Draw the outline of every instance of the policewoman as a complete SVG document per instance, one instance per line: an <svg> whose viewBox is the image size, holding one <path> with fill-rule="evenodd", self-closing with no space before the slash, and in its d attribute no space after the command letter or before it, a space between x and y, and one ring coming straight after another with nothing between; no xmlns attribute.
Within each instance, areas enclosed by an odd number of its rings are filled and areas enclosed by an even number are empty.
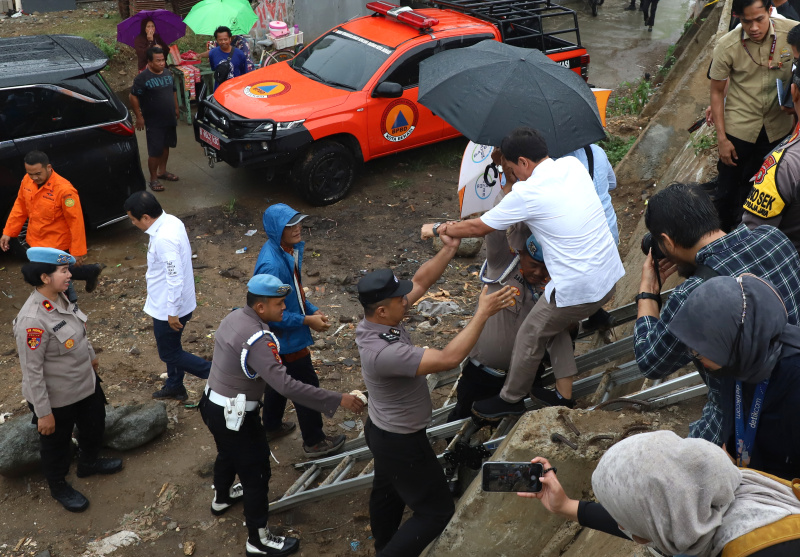
<svg viewBox="0 0 800 557"><path fill-rule="evenodd" d="M280 345L277 338L269 329L267 322L280 322L285 308L284 298L291 293L291 288L272 275L258 274L248 281L247 306L233 311L221 323L215 335L215 344L211 369L207 385L199 406L202 417L214 437L218 452L214 470L215 497L212 503L212 513L219 516L239 500L243 500L244 512L248 533L246 552L248 557L289 555L299 549L299 539L273 535L268 528L268 484L271 474L266 433L259 416L260 401L267 385L286 398L332 417L340 406L359 413L364 406L354 395L337 393L299 382L288 375L280 357ZM233 484L237 474L242 486Z"/></svg>
<svg viewBox="0 0 800 557"><path fill-rule="evenodd" d="M411 280L399 280L389 268L365 274L358 284L359 299L366 315L357 327L356 339L361 359L363 378L369 393L369 418L365 427L366 442L374 457L374 480L369 504L371 529L375 540L376 555L380 557L416 557L444 530L455 509L443 471L429 442L425 431L431 420L432 405L425 375L453 369L466 357L477 341L489 316L515 303L512 288L507 286L490 295L484 287L475 314L467 326L442 350L416 347L402 324L407 307L420 299L442 274L461 242L441 234L444 246L434 258L422 265ZM414 514L400 526L406 505Z"/></svg>
<svg viewBox="0 0 800 557"><path fill-rule="evenodd" d="M88 507L90 501L65 481L72 458L72 434L74 427L78 428L78 453L77 476L81 478L97 474L112 474L122 469L122 459L98 457L104 432L106 400L96 373L98 361L86 333L86 316L74 302L69 302L65 294L70 282L69 265L75 264L75 258L66 252L52 248L32 247L26 252L30 262L21 268L26 282L35 287L13 323L22 373L22 392L34 415L33 420L39 432L42 468L49 485L51 495L69 511L80 512Z"/></svg>

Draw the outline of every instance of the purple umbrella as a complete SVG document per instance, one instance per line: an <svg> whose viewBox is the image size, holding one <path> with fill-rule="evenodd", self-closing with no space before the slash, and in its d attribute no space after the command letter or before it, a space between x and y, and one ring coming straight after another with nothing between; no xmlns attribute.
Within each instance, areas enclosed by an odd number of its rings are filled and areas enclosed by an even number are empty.
<svg viewBox="0 0 800 557"><path fill-rule="evenodd" d="M163 39L166 44L170 44L185 35L186 31L186 26L179 16L167 10L159 9L140 11L135 15L123 21L117 25L117 41L128 45L135 48L134 40L141 32L141 26L143 20L152 19L156 27L156 33Z"/></svg>

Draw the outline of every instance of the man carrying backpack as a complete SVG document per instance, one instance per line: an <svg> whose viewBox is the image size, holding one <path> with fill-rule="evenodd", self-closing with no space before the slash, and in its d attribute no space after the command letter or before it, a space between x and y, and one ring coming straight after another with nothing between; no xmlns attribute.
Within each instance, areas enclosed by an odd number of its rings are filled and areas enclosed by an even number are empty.
<svg viewBox="0 0 800 557"><path fill-rule="evenodd" d="M218 46L210 50L208 54L211 67L214 72L214 91L224 81L247 73L247 57L242 51L232 46L232 34L231 29L225 26L220 26L214 31L214 36Z"/></svg>

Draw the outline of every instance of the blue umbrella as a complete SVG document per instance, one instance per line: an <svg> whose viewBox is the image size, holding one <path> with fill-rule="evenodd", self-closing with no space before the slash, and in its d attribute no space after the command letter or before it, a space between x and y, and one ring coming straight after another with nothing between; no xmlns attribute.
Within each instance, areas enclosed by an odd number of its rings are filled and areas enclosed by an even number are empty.
<svg viewBox="0 0 800 557"><path fill-rule="evenodd" d="M156 27L156 32L166 44L170 44L183 37L186 33L186 25L179 16L167 10L160 9L156 10L146 10L138 12L137 14L121 22L117 26L117 41L135 48L135 39L141 32L141 26L143 21L152 19Z"/></svg>

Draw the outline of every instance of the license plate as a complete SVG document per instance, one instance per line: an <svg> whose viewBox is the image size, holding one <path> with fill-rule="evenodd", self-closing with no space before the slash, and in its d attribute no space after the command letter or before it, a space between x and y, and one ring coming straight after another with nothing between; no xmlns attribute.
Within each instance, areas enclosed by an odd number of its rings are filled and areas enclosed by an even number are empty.
<svg viewBox="0 0 800 557"><path fill-rule="evenodd" d="M212 133L202 128L199 128L199 135L202 140L216 149L220 150L220 138Z"/></svg>

